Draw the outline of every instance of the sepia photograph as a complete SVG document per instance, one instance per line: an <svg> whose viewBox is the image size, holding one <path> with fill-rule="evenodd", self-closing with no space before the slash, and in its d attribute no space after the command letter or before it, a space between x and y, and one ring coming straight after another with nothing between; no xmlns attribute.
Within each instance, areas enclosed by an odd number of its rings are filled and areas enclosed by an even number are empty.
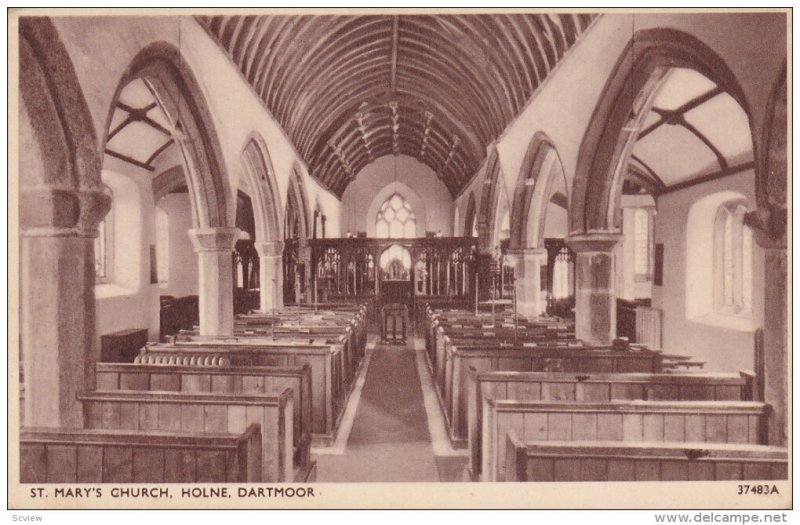
<svg viewBox="0 0 800 525"><path fill-rule="evenodd" d="M20 8L8 10L9 173L8 509L396 508L791 509L791 176L791 9L462 9L54 9Z"/></svg>

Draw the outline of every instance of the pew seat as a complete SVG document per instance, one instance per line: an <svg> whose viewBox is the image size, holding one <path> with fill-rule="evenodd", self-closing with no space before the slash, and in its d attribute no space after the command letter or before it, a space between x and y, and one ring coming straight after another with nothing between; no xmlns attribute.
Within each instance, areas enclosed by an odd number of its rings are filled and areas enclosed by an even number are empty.
<svg viewBox="0 0 800 525"><path fill-rule="evenodd" d="M634 443L602 442L580 443L559 441L555 442L523 442L513 429L507 433L505 481L561 482L582 481L668 481L711 480L786 480L788 476L788 454L785 448L757 445L702 443Z"/></svg>
<svg viewBox="0 0 800 525"><path fill-rule="evenodd" d="M505 479L505 457L506 433L514 429L523 440L546 441L693 442L753 444L766 444L767 421L769 406L763 403L743 401L619 401L607 403L590 403L501 400L484 395L482 402L482 420L480 444L470 443L471 465L473 475L487 481L501 481Z"/></svg>
<svg viewBox="0 0 800 525"><path fill-rule="evenodd" d="M487 394L495 399L505 399L560 402L607 402L623 400L676 401L753 401L754 374L743 372L736 374L726 373L708 374L674 373L652 374L641 373L611 374L582 374L559 372L476 371L475 367L470 367L470 378L466 408L461 405L454 406L452 431L456 437L461 438L466 435L469 441L479 443L482 413L479 409L482 397Z"/></svg>
<svg viewBox="0 0 800 525"><path fill-rule="evenodd" d="M79 394L77 399L83 404L85 425L89 429L176 432L201 434L212 433L242 433L250 424L258 424L261 429L262 440L261 457L261 482L292 482L295 478L293 436L293 419L294 401L291 388L272 394L238 394L129 391L98 391ZM314 470L312 465L298 470L297 474L303 476Z"/></svg>
<svg viewBox="0 0 800 525"><path fill-rule="evenodd" d="M20 474L22 483L144 483L255 482L261 480L262 439L260 425L251 424L241 433L193 433L117 430L72 430L41 428L22 428L20 434Z"/></svg>
<svg viewBox="0 0 800 525"><path fill-rule="evenodd" d="M312 430L315 444L326 444L333 441L350 390L344 379L342 346L278 341L263 344L254 344L243 342L187 342L170 345L149 345L142 350L136 361L141 364L156 364L161 362L182 361L223 361L237 367L267 366L272 367L302 366L307 363L311 368Z"/></svg>
<svg viewBox="0 0 800 525"><path fill-rule="evenodd" d="M293 431L295 452L294 464L302 467L309 466L312 429L311 371L310 365L283 367L222 367L119 363L96 363L96 389L104 391L126 390L242 394L260 394L291 389L294 395L296 409L293 413L294 423Z"/></svg>

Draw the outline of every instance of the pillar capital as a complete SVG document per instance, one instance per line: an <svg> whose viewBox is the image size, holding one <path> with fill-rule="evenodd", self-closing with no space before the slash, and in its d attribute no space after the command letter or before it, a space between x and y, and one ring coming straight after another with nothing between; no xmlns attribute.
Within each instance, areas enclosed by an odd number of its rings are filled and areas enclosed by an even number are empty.
<svg viewBox="0 0 800 525"><path fill-rule="evenodd" d="M254 245L260 257L278 257L282 255L284 245L283 241L267 241L265 242L255 242Z"/></svg>
<svg viewBox="0 0 800 525"><path fill-rule="evenodd" d="M236 228L216 227L210 228L201 228L189 230L189 235L196 252L214 252L233 251L235 244L239 237L239 230Z"/></svg>
<svg viewBox="0 0 800 525"><path fill-rule="evenodd" d="M758 245L766 249L781 249L785 250L787 247L787 231L788 213L786 208L759 208L757 211L748 212L745 216L745 223L750 226L753 232L753 237Z"/></svg>
<svg viewBox="0 0 800 525"><path fill-rule="evenodd" d="M111 197L99 188L86 188L80 189L45 186L29 186L20 189L20 224L23 235L31 237L38 236L63 237L69 236L97 238L97 227L111 208Z"/></svg>
<svg viewBox="0 0 800 525"><path fill-rule="evenodd" d="M596 232L587 234L571 235L564 240L568 247L576 253L605 253L612 252L614 248L622 239L622 235L616 232Z"/></svg>

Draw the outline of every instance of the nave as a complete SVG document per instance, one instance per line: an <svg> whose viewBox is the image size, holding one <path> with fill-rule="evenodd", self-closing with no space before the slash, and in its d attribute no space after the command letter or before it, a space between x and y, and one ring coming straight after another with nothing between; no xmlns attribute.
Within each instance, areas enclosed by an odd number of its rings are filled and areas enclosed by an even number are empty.
<svg viewBox="0 0 800 525"><path fill-rule="evenodd" d="M19 407L20 482L407 482L784 480L788 477L789 393L787 206L787 73L785 12L382 14L312 16L230 13L224 15L132 16L24 16L19 18L19 333L11 395ZM761 34L757 46L740 35Z"/></svg>

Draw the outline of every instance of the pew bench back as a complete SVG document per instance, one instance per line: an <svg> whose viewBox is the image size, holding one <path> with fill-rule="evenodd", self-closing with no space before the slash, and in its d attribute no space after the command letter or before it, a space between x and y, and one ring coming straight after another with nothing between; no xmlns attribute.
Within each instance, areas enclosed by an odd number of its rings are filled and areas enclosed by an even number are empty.
<svg viewBox="0 0 800 525"><path fill-rule="evenodd" d="M242 434L219 433L197 434L153 432L136 432L121 430L71 430L36 428L23 428L20 433L20 479L22 483L185 483L208 482L255 482L261 480L261 430L258 424L250 424Z"/></svg>
<svg viewBox="0 0 800 525"><path fill-rule="evenodd" d="M205 434L210 433L235 433L244 432L250 424L259 424L262 436L262 463L261 482L292 482L294 474L293 457L293 415L294 405L291 389L286 389L282 393L250 395L167 392L121 391L111 392L96 391L78 395L78 399L83 403L85 424L89 429L175 432Z"/></svg>
<svg viewBox="0 0 800 525"><path fill-rule="evenodd" d="M195 393L260 394L283 391L288 388L292 390L296 408L293 413L294 429L295 464L304 467L309 465L312 427L311 368L308 364L290 367L212 367L123 363L96 363L96 388L102 391L130 390L135 391L165 391Z"/></svg>
<svg viewBox="0 0 800 525"><path fill-rule="evenodd" d="M788 478L788 455L786 449L760 445L736 445L705 443L627 443L603 442L585 443L563 442L523 442L512 429L507 435L506 456L506 481L564 482L579 481L689 481L712 480L784 480Z"/></svg>
<svg viewBox="0 0 800 525"><path fill-rule="evenodd" d="M344 365L341 346L333 345L303 345L295 343L251 344L240 342L222 343L198 342L169 345L147 345L137 357L137 363L143 364L187 360L222 360L233 366L250 367L254 366L287 367L309 365L311 369L312 430L316 436L325 439L332 439L346 400L348 386L344 379Z"/></svg>
<svg viewBox="0 0 800 525"><path fill-rule="evenodd" d="M537 401L498 400L485 395L482 401L481 445L479 451L470 450L480 455L480 476L487 481L501 481L505 479L505 435L512 429L525 441L570 441L687 442L766 444L768 406L762 403L741 401L620 401L608 403L572 403Z"/></svg>

